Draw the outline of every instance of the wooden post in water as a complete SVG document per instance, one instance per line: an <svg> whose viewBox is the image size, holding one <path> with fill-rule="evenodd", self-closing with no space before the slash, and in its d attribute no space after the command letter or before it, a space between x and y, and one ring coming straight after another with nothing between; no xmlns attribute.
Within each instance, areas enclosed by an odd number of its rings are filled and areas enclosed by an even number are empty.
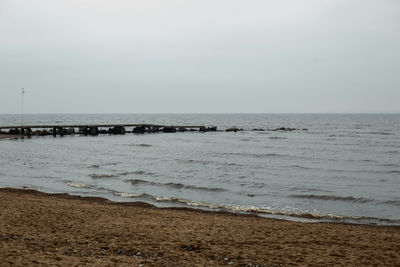
<svg viewBox="0 0 400 267"><path fill-rule="evenodd" d="M21 95L21 99L22 103L21 104L21 126L25 125L24 124L24 96L25 92L24 88L22 88ZM21 129L21 133L23 134L23 129Z"/></svg>

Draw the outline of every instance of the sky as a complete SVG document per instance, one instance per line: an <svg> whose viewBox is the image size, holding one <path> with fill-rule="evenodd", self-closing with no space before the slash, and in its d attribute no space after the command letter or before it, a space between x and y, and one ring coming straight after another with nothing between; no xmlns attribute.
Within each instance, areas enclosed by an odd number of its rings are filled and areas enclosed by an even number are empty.
<svg viewBox="0 0 400 267"><path fill-rule="evenodd" d="M0 114L21 113L21 89L25 88L24 113L400 113L400 1L396 0L240 0L44 0L0 0Z"/></svg>

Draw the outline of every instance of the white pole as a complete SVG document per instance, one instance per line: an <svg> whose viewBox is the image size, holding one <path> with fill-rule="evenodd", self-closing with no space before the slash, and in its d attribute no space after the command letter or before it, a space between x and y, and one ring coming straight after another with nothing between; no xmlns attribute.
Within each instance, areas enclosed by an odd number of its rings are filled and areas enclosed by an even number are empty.
<svg viewBox="0 0 400 267"><path fill-rule="evenodd" d="M22 108L21 113L21 126L25 125L24 124L24 116L23 118L24 114L24 95L25 91L23 87L22 89L22 93L21 91L22 99L22 105L21 110Z"/></svg>

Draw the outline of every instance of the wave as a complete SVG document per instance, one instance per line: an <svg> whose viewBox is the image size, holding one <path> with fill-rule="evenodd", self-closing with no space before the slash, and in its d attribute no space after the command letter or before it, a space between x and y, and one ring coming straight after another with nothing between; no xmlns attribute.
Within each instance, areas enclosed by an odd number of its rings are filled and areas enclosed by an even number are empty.
<svg viewBox="0 0 400 267"><path fill-rule="evenodd" d="M262 216L271 216L295 218L299 218L311 220L330 221L342 222L359 223L400 225L400 220L393 220L380 218L359 216L346 216L305 211L288 210L276 209L278 208L248 206L225 204L218 204L201 201L196 201L184 199L183 198L159 196L150 195L145 193L140 194L124 193L113 191L113 193L119 196L133 198L145 198L157 202L162 202L181 205L203 209L226 211L235 213L250 214L254 214Z"/></svg>
<svg viewBox="0 0 400 267"><path fill-rule="evenodd" d="M390 154L395 154L399 153L399 151L391 150L392 151L387 151L383 153Z"/></svg>
<svg viewBox="0 0 400 267"><path fill-rule="evenodd" d="M388 163L390 164L382 164L378 166L389 167L400 167L400 165L398 164Z"/></svg>
<svg viewBox="0 0 400 267"><path fill-rule="evenodd" d="M352 173L357 174L365 174L363 173L372 174L399 174L400 172L400 170L367 170L369 169L361 170L353 170L335 169L321 169L319 170L324 170L325 172L338 173L343 173L348 174ZM355 179L362 179L359 177L350 177L348 178ZM338 177L336 176L331 178L345 178L345 176Z"/></svg>
<svg viewBox="0 0 400 267"><path fill-rule="evenodd" d="M277 140L289 139L287 137L283 137L273 136L272 137L268 137L268 139Z"/></svg>
<svg viewBox="0 0 400 267"><path fill-rule="evenodd" d="M117 163L113 162L111 163L97 164L93 164L87 167L89 168L93 168L97 169L101 167L101 165L104 166L114 166L119 164Z"/></svg>
<svg viewBox="0 0 400 267"><path fill-rule="evenodd" d="M71 187L78 188L93 188L94 186L95 185L86 184L74 183L70 181L69 180L66 184Z"/></svg>
<svg viewBox="0 0 400 267"><path fill-rule="evenodd" d="M374 132L368 132L365 134L380 135L396 135L394 133L384 132L376 132L372 131Z"/></svg>
<svg viewBox="0 0 400 267"><path fill-rule="evenodd" d="M312 168L299 165L290 165L288 166L280 166L282 167L293 168L298 169L302 169L307 170L314 169Z"/></svg>
<svg viewBox="0 0 400 267"><path fill-rule="evenodd" d="M119 192L114 190L110 191L115 195L123 197L135 198L144 197L151 198L151 195L149 195L145 193L136 194L134 193L129 193Z"/></svg>
<svg viewBox="0 0 400 267"><path fill-rule="evenodd" d="M262 158L280 157L288 157L288 155L273 153L266 153L258 154L252 153L234 152L228 152L224 153L219 153L223 155L236 156L243 156L247 157Z"/></svg>
<svg viewBox="0 0 400 267"><path fill-rule="evenodd" d="M364 203L373 202L374 200L363 198L356 198L352 196L343 197L339 196L325 195L298 195L294 194L296 195L291 195L288 197L297 198L303 198L319 200L323 200L342 201L351 202Z"/></svg>
<svg viewBox="0 0 400 267"><path fill-rule="evenodd" d="M374 160L368 159L365 159L360 161L364 162L374 162Z"/></svg>
<svg viewBox="0 0 400 267"><path fill-rule="evenodd" d="M119 174L114 176L120 176L137 175L142 175L155 176L155 173L143 171L142 170L139 170L135 171L130 171L118 173Z"/></svg>
<svg viewBox="0 0 400 267"><path fill-rule="evenodd" d="M140 170L136 170L138 171L131 172L127 172L127 174L141 175L150 176L157 176L156 173L146 171Z"/></svg>
<svg viewBox="0 0 400 267"><path fill-rule="evenodd" d="M383 201L380 203L385 204L396 206L400 206L400 200L390 200L386 201Z"/></svg>
<svg viewBox="0 0 400 267"><path fill-rule="evenodd" d="M120 176L126 176L131 174L135 174L135 172L124 172L117 174Z"/></svg>
<svg viewBox="0 0 400 267"><path fill-rule="evenodd" d="M180 163L187 164L199 164L206 165L211 164L216 162L204 160L201 160L187 159L188 160L180 159L175 160Z"/></svg>
<svg viewBox="0 0 400 267"><path fill-rule="evenodd" d="M290 189L291 191L306 192L306 193L309 192L332 192L330 191L324 190L316 188L299 187L294 187Z"/></svg>
<svg viewBox="0 0 400 267"><path fill-rule="evenodd" d="M226 191L225 189L220 188L216 188L204 187L192 185L187 185L180 183L171 183L173 182L165 183L155 182L138 179L134 179L130 180L126 180L128 181L133 185L140 185L138 184L150 185L154 186L167 187L177 189L185 189L201 191L221 192Z"/></svg>
<svg viewBox="0 0 400 267"><path fill-rule="evenodd" d="M96 168L96 169L100 167L99 165L95 164L91 165L90 164L89 168Z"/></svg>
<svg viewBox="0 0 400 267"><path fill-rule="evenodd" d="M94 179L107 178L111 178L116 177L116 175L108 174L99 174L93 173L88 176L92 177Z"/></svg>
<svg viewBox="0 0 400 267"><path fill-rule="evenodd" d="M243 183L240 185L247 186L250 188L263 188L267 186L267 184L262 182L254 182L249 185L249 183Z"/></svg>
<svg viewBox="0 0 400 267"><path fill-rule="evenodd" d="M93 179L108 178L113 178L122 176L135 175L142 175L151 176L155 176L155 173L148 172L140 170L136 170L138 171L133 171L122 172L114 174L105 174L93 173L88 176L92 177Z"/></svg>
<svg viewBox="0 0 400 267"><path fill-rule="evenodd" d="M131 146L146 147L152 147L152 145L148 144L143 144L145 143L141 144L127 144L123 146Z"/></svg>
<svg viewBox="0 0 400 267"><path fill-rule="evenodd" d="M237 163L231 162L225 162L221 165L228 166L243 166L245 165Z"/></svg>
<svg viewBox="0 0 400 267"><path fill-rule="evenodd" d="M181 163L188 164L199 164L206 165L211 164L215 165L232 166L243 166L243 165L238 163L232 162L224 162L222 163L215 161L198 160L190 159L186 160L178 159L176 161Z"/></svg>

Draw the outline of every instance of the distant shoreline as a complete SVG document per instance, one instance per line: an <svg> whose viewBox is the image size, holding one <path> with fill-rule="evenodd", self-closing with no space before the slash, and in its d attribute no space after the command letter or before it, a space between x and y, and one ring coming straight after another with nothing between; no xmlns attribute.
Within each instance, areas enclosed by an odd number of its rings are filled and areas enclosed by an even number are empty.
<svg viewBox="0 0 400 267"><path fill-rule="evenodd" d="M339 223L305 223L263 218L251 215L240 215L223 212L204 211L184 208L157 208L149 204L137 202L127 203L113 202L104 198L71 196L67 194L49 194L32 190L0 188L0 208L2 212L0 223L0 258L11 264L28 265L35 263L52 265L57 264L118 265L141 264L145 266L176 265L206 266L213 265L301 265L333 265L338 264L350 266L369 265L400 265L400 227L386 226L355 225Z"/></svg>

